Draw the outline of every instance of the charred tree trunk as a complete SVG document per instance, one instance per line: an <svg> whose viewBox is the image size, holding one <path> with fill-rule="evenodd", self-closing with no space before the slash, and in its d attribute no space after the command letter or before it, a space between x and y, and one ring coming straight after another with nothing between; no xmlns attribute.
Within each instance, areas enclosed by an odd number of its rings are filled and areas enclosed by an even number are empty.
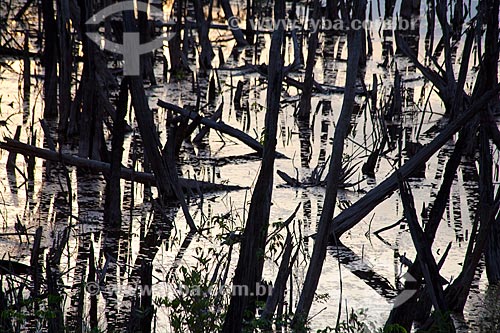
<svg viewBox="0 0 500 333"><path fill-rule="evenodd" d="M401 179L401 174L398 173L398 178L400 185L400 191L404 209L404 215L409 226L411 235L417 254L418 261L420 265L420 269L427 285L431 301L434 308L438 313L439 316L444 316L444 320L440 324L446 327L445 332L456 332L448 311L448 306L445 300L443 290L440 281L439 268L432 254L431 247L431 243L424 233L419 224L417 217L412 194L408 184Z"/></svg>
<svg viewBox="0 0 500 333"><path fill-rule="evenodd" d="M336 127L333 140L332 157L330 161L329 170L327 177L326 193L322 212L319 220L317 237L316 237L313 251L300 297L291 326L295 329L301 328L306 321L313 301L321 273L328 243L329 235L332 231L332 220L336 203L338 187L342 170L342 158L344 147L344 141L347 136L354 105L356 80L358 76L360 53L362 49L362 35L360 30L350 30L348 34L348 58L346 80L345 86L346 90L344 96L341 113ZM365 0L355 0L354 5L352 19L359 19L363 16L367 5Z"/></svg>
<svg viewBox="0 0 500 333"><path fill-rule="evenodd" d="M248 295L255 295L256 286L261 281L265 255L265 247L269 224L269 219L273 184L274 164L277 140L277 126L282 86L284 57L281 52L284 40L284 27L280 23L273 33L269 55L269 77L267 93L267 111L265 121L265 130L264 134L265 140L261 169L254 189L240 249L240 254L233 281L234 286L246 286L251 294L241 295L233 295L228 308L222 332L226 333L241 332L243 327L243 321L246 311L250 320L255 316L255 298ZM285 4L283 0L275 0L275 16L277 20L284 19L285 13Z"/></svg>

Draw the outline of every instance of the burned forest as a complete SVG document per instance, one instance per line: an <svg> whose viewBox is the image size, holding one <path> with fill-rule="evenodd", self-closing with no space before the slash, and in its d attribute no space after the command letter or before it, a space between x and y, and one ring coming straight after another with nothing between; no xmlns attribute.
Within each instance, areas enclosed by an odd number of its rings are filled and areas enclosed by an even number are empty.
<svg viewBox="0 0 500 333"><path fill-rule="evenodd" d="M500 332L500 167L499 0L9 0L0 0L0 333L29 332L174 332L337 332Z"/></svg>

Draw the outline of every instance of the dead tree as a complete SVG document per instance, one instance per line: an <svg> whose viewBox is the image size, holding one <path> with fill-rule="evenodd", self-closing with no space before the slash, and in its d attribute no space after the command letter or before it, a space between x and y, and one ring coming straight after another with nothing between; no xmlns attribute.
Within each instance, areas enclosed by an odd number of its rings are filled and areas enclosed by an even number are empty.
<svg viewBox="0 0 500 333"><path fill-rule="evenodd" d="M205 71L212 68L211 62L215 54L212 47L209 37L210 21L206 19L204 14L202 0L194 0L195 14L196 19L198 28L198 35L199 41L201 48L201 52L199 56L199 61L201 69Z"/></svg>
<svg viewBox="0 0 500 333"><path fill-rule="evenodd" d="M59 57L58 56L59 66L59 120L58 129L60 136L65 137L67 132L71 103L71 81L72 65L71 42L69 29L70 25L69 21L70 17L70 5L68 0L58 0L57 3L58 15L57 19L58 23Z"/></svg>
<svg viewBox="0 0 500 333"><path fill-rule="evenodd" d="M238 26L238 19L233 13L229 0L220 0L220 4L224 13L226 20L228 21L228 25L231 27L231 31L236 41L238 46L245 46L249 45L242 31Z"/></svg>
<svg viewBox="0 0 500 333"><path fill-rule="evenodd" d="M121 164L123 153L123 146L126 122L125 121L125 116L127 112L128 96L128 80L126 77L122 82L116 108L117 112L113 128L112 149L111 153L110 170L111 168L106 184L106 192L104 216L104 220L108 228L119 232L121 224L121 188L120 184L121 178Z"/></svg>
<svg viewBox="0 0 500 333"><path fill-rule="evenodd" d="M248 215L240 249L240 254L232 285L247 286L251 294L243 295L233 295L228 308L222 332L226 333L242 331L244 314L248 313L247 320L254 317L256 306L254 297L248 295L255 295L256 286L261 281L264 262L264 255L269 223L269 219L273 184L274 164L277 140L277 127L282 86L284 59L282 52L284 37L284 26L280 23L273 32L269 54L269 76L267 92L267 111L265 119L264 146L262 164L252 197ZM283 0L275 0L275 17L278 21L285 18L285 4Z"/></svg>
<svg viewBox="0 0 500 333"><path fill-rule="evenodd" d="M407 177L420 167L424 163L475 115L483 108L494 98L496 98L500 88L498 85L480 97L461 115L454 121L448 124L435 139L425 146L413 157L409 160L401 167L400 171L403 177ZM378 205L397 189L397 176L393 173L392 175L370 191L351 206L343 211L333 219L335 226L332 231L332 235L331 239L334 240L353 227Z"/></svg>
<svg viewBox="0 0 500 333"><path fill-rule="evenodd" d="M398 178L401 196L404 208L404 214L409 226L412 239L416 249L421 271L425 281L427 283L430 297L435 310L439 312L439 315L444 316L447 327L446 332L454 332L455 330L448 311L448 306L445 300L443 290L440 281L439 268L432 254L431 248L431 244L421 228L418 221L413 198L409 185L403 181L401 174L398 173Z"/></svg>
<svg viewBox="0 0 500 333"><path fill-rule="evenodd" d="M425 236L431 245L432 245L441 220L447 206L448 200L455 175L460 164L461 158L467 141L470 137L470 131L462 131L453 151L446 165L441 186L430 210L429 214L429 218L426 224L425 231ZM416 295L400 306L393 308L387 321L386 326L394 324L398 324L408 330L411 330L416 314L415 307L417 303L417 293ZM419 264L420 259L418 257L409 268L408 273L419 283L423 276ZM404 285L410 289L415 289L414 283L408 283Z"/></svg>
<svg viewBox="0 0 500 333"><path fill-rule="evenodd" d="M342 170L342 158L344 146L344 141L348 133L349 126L354 106L355 92L355 88L358 74L360 54L362 50L362 34L360 30L350 30L348 33L348 57L346 81L345 85L346 89L344 96L341 112L334 134L332 152L327 179L326 193L323 207L318 226L318 232L316 237L313 251L302 290L292 323L293 329L300 329L306 322L315 294L321 273L328 243L329 235L332 231L332 220L336 203L337 192ZM352 15L352 19L360 19L366 10L366 0L355 0Z"/></svg>
<svg viewBox="0 0 500 333"><path fill-rule="evenodd" d="M40 148L27 144L22 143L16 140L5 138L6 142L0 142L0 149L4 149L12 152L12 155L19 154L41 158L50 161L63 163L68 165L72 165L82 169L86 169L95 172L101 172L105 174L109 174L111 169L110 164L105 162L83 158L46 149ZM225 191L246 189L235 185L216 184L208 182L194 180L192 179L180 178L179 182L182 188L187 192L202 191ZM151 173L135 171L133 169L121 167L121 178L127 180L150 185L157 185L156 176Z"/></svg>
<svg viewBox="0 0 500 333"><path fill-rule="evenodd" d="M45 43L43 51L42 63L45 67L44 82L44 98L45 102L44 109L44 117L47 118L53 117L57 115L57 44L56 40L57 34L57 25L56 25L53 1L49 0L43 0L42 3L44 38Z"/></svg>
<svg viewBox="0 0 500 333"><path fill-rule="evenodd" d="M105 144L103 128L103 117L102 108L99 107L99 90L103 87L99 87L98 63L100 55L96 45L87 38L83 38L82 44L83 46L83 70L81 80L83 84L82 103L82 109L80 117L79 144L79 156L93 159L106 161L108 155ZM79 3L81 14L81 31L84 32L92 28L84 23L93 13L92 2L87 0L80 0Z"/></svg>
<svg viewBox="0 0 500 333"><path fill-rule="evenodd" d="M499 22L498 15L490 15L487 15L487 29L485 42L489 47L485 48L486 53L482 62L480 65L484 71L479 71L485 73L484 83L485 87L493 86L498 84L498 73L499 45L498 41L499 35ZM497 221L493 221L487 247L485 251L486 269L488 280L490 284L497 284L500 280L500 225ZM499 0L490 0L485 2L487 9L486 13L499 13ZM488 106L493 110L498 107L498 97ZM478 80L482 79L480 76ZM487 142L483 142L485 145Z"/></svg>
<svg viewBox="0 0 500 333"><path fill-rule="evenodd" d="M181 35L183 12L183 0L177 0L173 3L176 4L175 11L176 21L174 27L174 36L170 39L168 43L169 47L170 63L170 70L175 74L180 74L189 71L187 60L182 50L181 45Z"/></svg>
<svg viewBox="0 0 500 333"><path fill-rule="evenodd" d="M147 13L143 11L138 11L138 28L139 32L140 44L144 44L150 42L154 37L154 28L153 23L148 20ZM149 52L140 56L140 62L141 73L142 77L149 80L152 85L156 85L156 79L154 73L154 56L153 52ZM138 0L147 4L148 4L149 0Z"/></svg>
<svg viewBox="0 0 500 333"><path fill-rule="evenodd" d="M488 138L486 134L485 126L481 126L479 135L481 143L480 145L479 174L480 178L479 183L480 199L476 216L471 234L469 243L463 264L463 269L454 281L445 291L445 295L446 301L452 311L462 312L466 303L475 274L478 265L487 244L492 224L499 224L500 220L496 217L498 213L500 205L500 193L498 190L494 200L493 199L492 170L492 159Z"/></svg>

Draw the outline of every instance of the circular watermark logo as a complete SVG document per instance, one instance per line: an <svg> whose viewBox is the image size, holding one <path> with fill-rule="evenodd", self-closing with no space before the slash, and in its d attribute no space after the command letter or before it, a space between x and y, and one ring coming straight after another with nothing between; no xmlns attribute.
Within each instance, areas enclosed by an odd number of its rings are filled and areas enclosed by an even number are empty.
<svg viewBox="0 0 500 333"><path fill-rule="evenodd" d="M124 61L124 76L138 76L140 73L140 55L150 52L163 46L163 42L172 39L176 33L170 33L165 36L158 37L147 43L140 44L140 36L139 32L123 32L123 44L119 44L106 39L103 48L108 51L123 55ZM124 1L107 6L86 21L86 25L99 25L107 18L117 13L136 10L140 12L144 12L153 14L162 15L162 11L152 6L148 8L148 6L145 2ZM97 32L87 32L86 35L97 45L101 45L102 36Z"/></svg>

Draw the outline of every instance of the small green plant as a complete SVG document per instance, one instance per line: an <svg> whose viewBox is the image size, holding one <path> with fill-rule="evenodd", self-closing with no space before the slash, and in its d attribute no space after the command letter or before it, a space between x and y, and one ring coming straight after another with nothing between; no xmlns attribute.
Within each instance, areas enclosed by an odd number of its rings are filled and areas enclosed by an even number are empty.
<svg viewBox="0 0 500 333"><path fill-rule="evenodd" d="M384 330L380 332L387 333L408 333L406 329L400 325L398 324L391 324L384 328Z"/></svg>

